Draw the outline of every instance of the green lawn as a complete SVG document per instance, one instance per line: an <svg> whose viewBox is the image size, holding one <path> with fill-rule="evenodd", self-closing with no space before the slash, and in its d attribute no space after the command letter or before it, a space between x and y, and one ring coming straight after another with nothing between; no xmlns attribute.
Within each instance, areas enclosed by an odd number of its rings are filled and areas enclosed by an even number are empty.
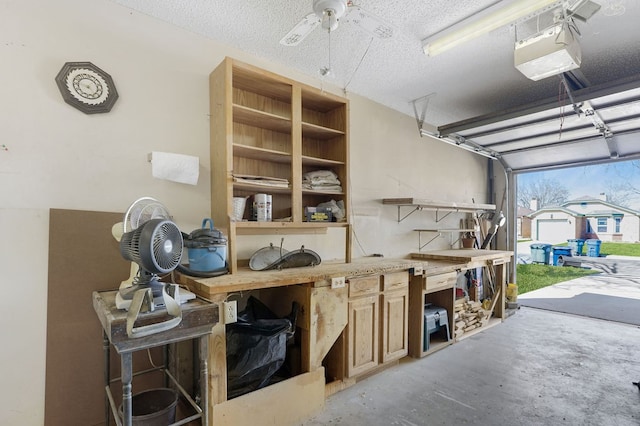
<svg viewBox="0 0 640 426"><path fill-rule="evenodd" d="M640 244L634 243L608 242L602 242L600 246L600 252L601 256L611 255L615 255L634 256L640 257ZM586 242L583 246L582 254L586 254L587 250L587 246ZM561 244L555 244L561 246L567 246L569 243L565 243Z"/></svg>
<svg viewBox="0 0 640 426"><path fill-rule="evenodd" d="M522 294L561 282L562 282L598 272L592 270L575 267L561 267L549 265L533 264L518 264L516 268L517 272L517 276L518 294ZM600 246L600 256L612 255L635 256L640 258L640 244L628 243L602 242ZM587 251L586 242L583 247L583 256ZM554 245L567 247L568 243Z"/></svg>
<svg viewBox="0 0 640 426"><path fill-rule="evenodd" d="M537 264L518 264L516 268L517 272L517 276L518 294L522 294L561 282L566 281L595 273L597 273L597 271L575 267L566 267Z"/></svg>

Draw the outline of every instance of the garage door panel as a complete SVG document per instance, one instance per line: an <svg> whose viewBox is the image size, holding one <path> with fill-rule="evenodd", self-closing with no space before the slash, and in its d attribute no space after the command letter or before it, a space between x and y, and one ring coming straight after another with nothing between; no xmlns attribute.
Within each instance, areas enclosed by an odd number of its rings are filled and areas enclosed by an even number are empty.
<svg viewBox="0 0 640 426"><path fill-rule="evenodd" d="M546 219L546 220L537 220L537 240L544 243L553 244L563 243L570 239L575 238L572 225L570 224L568 219Z"/></svg>

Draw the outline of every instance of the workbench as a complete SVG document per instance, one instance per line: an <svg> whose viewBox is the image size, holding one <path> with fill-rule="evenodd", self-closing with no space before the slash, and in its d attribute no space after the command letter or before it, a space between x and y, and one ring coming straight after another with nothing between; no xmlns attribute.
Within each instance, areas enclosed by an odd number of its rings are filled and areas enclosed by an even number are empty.
<svg viewBox="0 0 640 426"><path fill-rule="evenodd" d="M105 388L107 403L117 424L128 426L132 425L132 381L134 374L132 370L132 356L133 352L193 339L199 339L199 361L200 389L202 401L208 401L208 337L218 320L218 306L200 299L193 300L181 305L182 311L182 321L172 329L143 337L129 338L126 331L126 323L127 311L116 309L115 302L116 290L105 292L93 292L93 306L103 329L103 336L105 367ZM121 422L111 390L110 365L110 346L114 347L121 358L122 406L122 420ZM166 358L165 364L161 369L174 383L178 389L196 411L195 415L175 423L182 424L200 418L203 425L208 425L208 404L197 405L189 394L183 390L166 367ZM165 309L158 309L153 312L143 314L138 320L142 323L147 324L165 320L167 316ZM109 424L109 408L105 412L106 424Z"/></svg>
<svg viewBox="0 0 640 426"><path fill-rule="evenodd" d="M183 275L176 279L198 295L222 306L223 302L248 293L254 294L279 317L284 317L290 312L293 300L300 305L297 322L300 344L300 373L289 379L232 399L227 400L226 334L224 323L215 326L209 342L210 388L210 413L214 424L252 425L259 418L270 424L296 424L323 408L326 395L352 385L361 375L363 366L369 362L379 364L366 371L372 371L379 366L391 364L408 353L406 333L409 275L422 272L425 262L420 260L367 258L348 263L324 263L315 266L266 271L254 271L241 267L236 273L213 278L199 278ZM389 357L379 356L378 348L383 346L381 327L371 326L365 321L378 319L378 312L358 303L369 300L377 301L404 293L404 298L389 298L390 317L400 323L387 329L389 334L398 328L399 338L390 338L389 352L394 351ZM347 360L347 346L356 339L367 339L360 347L364 348L358 358ZM347 335L350 318L361 323L371 335L363 330ZM346 285L332 288L333 278L339 278ZM403 312L397 313L396 306ZM354 293L361 290L361 296Z"/></svg>
<svg viewBox="0 0 640 426"><path fill-rule="evenodd" d="M411 259L362 258L349 263L323 263L317 266L265 271L254 271L241 267L236 273L213 278L202 278L180 275L175 280L200 296L222 307L225 301L254 294L280 318L288 316L293 300L300 305L297 321L300 345L300 374L233 399L227 399L226 331L222 322L215 326L209 342L210 387L209 392L209 412L213 424L254 425L258 418L269 424L297 424L322 409L326 397L390 366L406 355L420 357L428 354L423 350L424 304L426 299L447 308L452 330L455 295L455 278L459 272L472 268L489 265L496 270L496 282L500 282L501 296L496 302L495 315L499 322L503 316L504 302L504 266L512 256L511 252L466 249L418 253ZM346 286L331 286L335 278ZM436 344L428 353L444 347Z"/></svg>

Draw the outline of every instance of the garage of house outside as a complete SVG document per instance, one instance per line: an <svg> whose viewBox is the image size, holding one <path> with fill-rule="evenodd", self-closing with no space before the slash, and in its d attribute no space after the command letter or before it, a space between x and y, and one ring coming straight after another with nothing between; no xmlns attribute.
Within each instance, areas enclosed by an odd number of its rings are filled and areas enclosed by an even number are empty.
<svg viewBox="0 0 640 426"><path fill-rule="evenodd" d="M640 240L640 212L629 208L614 204L603 199L605 195L601 195L601 198L586 196L568 201L559 206L547 206L537 210L530 214L531 222L531 237L536 240L552 243L564 242L570 239L595 239L612 242L636 242Z"/></svg>

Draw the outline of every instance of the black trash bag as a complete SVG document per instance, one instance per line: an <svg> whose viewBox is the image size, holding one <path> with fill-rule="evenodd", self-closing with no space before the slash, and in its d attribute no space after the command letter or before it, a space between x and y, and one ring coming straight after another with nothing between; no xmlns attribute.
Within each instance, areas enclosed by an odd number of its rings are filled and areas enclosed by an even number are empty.
<svg viewBox="0 0 640 426"><path fill-rule="evenodd" d="M252 296L248 299L246 308L238 314L238 322L226 325L227 361L227 395L230 399L261 388L267 385L273 376L282 366L286 358L287 340L293 336L295 329L295 319L297 315L297 304L295 304L291 315L287 318L277 318L272 311L257 299Z"/></svg>

